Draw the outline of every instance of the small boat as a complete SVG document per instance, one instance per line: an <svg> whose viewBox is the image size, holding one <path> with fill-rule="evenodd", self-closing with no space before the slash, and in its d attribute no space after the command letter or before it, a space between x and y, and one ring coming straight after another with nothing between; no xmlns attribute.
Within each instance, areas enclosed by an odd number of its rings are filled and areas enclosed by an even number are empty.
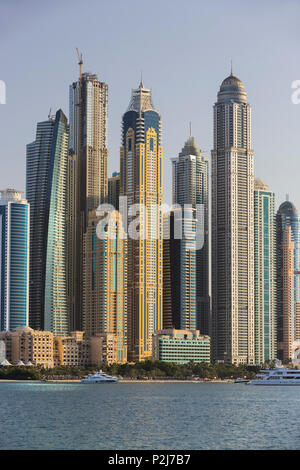
<svg viewBox="0 0 300 470"><path fill-rule="evenodd" d="M278 385L289 386L293 385L295 386L300 385L300 369L289 369L281 367L277 367L273 369L264 369L259 372L256 376L256 378L251 381L248 385Z"/></svg>
<svg viewBox="0 0 300 470"><path fill-rule="evenodd" d="M248 379L238 378L236 378L234 382L235 383L248 383L249 381Z"/></svg>
<svg viewBox="0 0 300 470"><path fill-rule="evenodd" d="M119 381L119 377L112 376L105 373L101 370L100 370L94 374L90 374L84 377L80 382L81 383L86 384L90 384L109 383L114 383Z"/></svg>

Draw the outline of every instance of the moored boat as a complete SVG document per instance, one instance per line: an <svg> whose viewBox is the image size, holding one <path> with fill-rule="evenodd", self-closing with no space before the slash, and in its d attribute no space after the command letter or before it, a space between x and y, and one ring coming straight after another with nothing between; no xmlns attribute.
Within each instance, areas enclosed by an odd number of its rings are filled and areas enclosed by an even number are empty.
<svg viewBox="0 0 300 470"><path fill-rule="evenodd" d="M248 383L251 385L285 385L289 386L294 384L295 386L300 385L300 369L289 369L281 367L277 367L273 369L264 369L259 372L256 376L257 377Z"/></svg>
<svg viewBox="0 0 300 470"><path fill-rule="evenodd" d="M119 381L119 377L112 376L105 373L101 370L100 370L94 374L90 374L84 377L80 382L81 383L86 384L90 384L109 383L115 383Z"/></svg>

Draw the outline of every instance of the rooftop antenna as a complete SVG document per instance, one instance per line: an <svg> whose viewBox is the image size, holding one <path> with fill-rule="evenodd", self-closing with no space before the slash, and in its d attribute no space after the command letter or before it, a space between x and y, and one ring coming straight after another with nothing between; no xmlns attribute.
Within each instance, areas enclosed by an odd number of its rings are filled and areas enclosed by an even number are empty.
<svg viewBox="0 0 300 470"><path fill-rule="evenodd" d="M233 76L233 69L232 58L231 61L231 76Z"/></svg>
<svg viewBox="0 0 300 470"><path fill-rule="evenodd" d="M52 108L50 107L49 113L48 116L49 121L51 117L51 112Z"/></svg>
<svg viewBox="0 0 300 470"><path fill-rule="evenodd" d="M140 88L144 88L143 81L143 73L141 69L141 75L140 84Z"/></svg>
<svg viewBox="0 0 300 470"><path fill-rule="evenodd" d="M190 138L192 135L192 125L190 120L189 125Z"/></svg>
<svg viewBox="0 0 300 470"><path fill-rule="evenodd" d="M80 80L81 82L82 74L82 63L83 65L82 53L79 52L78 48L76 48L78 60L79 69L80 73Z"/></svg>

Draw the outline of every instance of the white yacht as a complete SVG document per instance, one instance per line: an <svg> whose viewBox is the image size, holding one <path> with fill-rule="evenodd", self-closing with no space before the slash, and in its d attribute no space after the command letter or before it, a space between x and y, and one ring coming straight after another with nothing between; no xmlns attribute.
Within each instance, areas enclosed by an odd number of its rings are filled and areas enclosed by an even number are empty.
<svg viewBox="0 0 300 470"><path fill-rule="evenodd" d="M281 367L277 367L273 369L265 369L260 371L256 376L257 377L248 383L251 385L300 385L300 369L288 369Z"/></svg>
<svg viewBox="0 0 300 470"><path fill-rule="evenodd" d="M80 382L80 383L89 384L110 383L119 382L119 378L114 376L111 376L105 373L101 370L100 370L94 374L90 374L84 377Z"/></svg>

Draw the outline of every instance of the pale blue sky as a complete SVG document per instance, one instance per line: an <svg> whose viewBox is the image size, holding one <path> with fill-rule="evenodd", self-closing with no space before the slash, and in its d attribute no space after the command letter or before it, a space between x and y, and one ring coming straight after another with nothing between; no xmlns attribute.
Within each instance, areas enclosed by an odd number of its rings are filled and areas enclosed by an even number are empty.
<svg viewBox="0 0 300 470"><path fill-rule="evenodd" d="M252 107L253 140L256 175L260 177L275 191L277 204L283 201L287 192L300 210L300 105L293 105L291 99L291 82L300 78L300 0L209 1L189 0L109 0L54 0L50 2L37 0L0 0L0 80L5 80L7 88L7 105L0 105L0 147L1 157L0 188L9 186L25 190L25 145L35 139L36 122L47 118L50 107L55 112L60 106L68 116L68 85L78 77L76 46L83 52L84 70L95 73L109 85L109 173L119 169L120 126L122 116L128 105L132 88L137 87L142 69L145 87L152 88L154 104L162 115L164 156L164 190L166 203L171 201L171 169L170 158L176 156L181 149L189 132L189 121L192 121L192 132L201 148L210 156L213 129L212 110L220 83L230 72L230 60L233 60L234 73L243 81Z"/></svg>

